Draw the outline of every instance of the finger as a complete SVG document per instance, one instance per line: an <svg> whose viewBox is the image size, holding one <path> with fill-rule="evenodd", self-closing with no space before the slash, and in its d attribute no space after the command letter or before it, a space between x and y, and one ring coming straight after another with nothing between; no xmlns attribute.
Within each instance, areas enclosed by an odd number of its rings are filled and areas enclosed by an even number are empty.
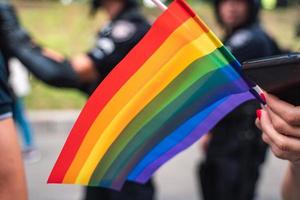
<svg viewBox="0 0 300 200"><path fill-rule="evenodd" d="M268 135L264 133L262 135L262 140L266 143L270 145L272 145L272 143Z"/></svg>
<svg viewBox="0 0 300 200"><path fill-rule="evenodd" d="M211 133L207 133L207 134L203 136L200 140L200 144L201 150L204 150L202 151L207 152L209 145L212 135Z"/></svg>
<svg viewBox="0 0 300 200"><path fill-rule="evenodd" d="M263 141L269 145L271 149L271 150L276 157L282 159L287 160L285 159L289 159L289 155L288 152L284 151L283 151L276 146L271 140L269 136L267 134L263 133L262 136Z"/></svg>
<svg viewBox="0 0 300 200"><path fill-rule="evenodd" d="M262 136L263 141L269 145L271 149L271 150L275 156L281 159L287 159L288 155L288 153L279 149L271 140L269 136L267 134L263 133Z"/></svg>
<svg viewBox="0 0 300 200"><path fill-rule="evenodd" d="M290 136L300 138L300 127L296 126L292 126L286 122L286 121L281 118L276 114L268 107L269 108L266 108L268 115L269 116L275 130L278 132L287 136Z"/></svg>
<svg viewBox="0 0 300 200"><path fill-rule="evenodd" d="M265 95L268 107L281 118L289 124L297 126L300 126L300 107L296 107L286 102L281 100L274 96L266 93Z"/></svg>
<svg viewBox="0 0 300 200"><path fill-rule="evenodd" d="M258 119L256 119L255 122L256 127L261 130L262 128L261 127L260 120Z"/></svg>
<svg viewBox="0 0 300 200"><path fill-rule="evenodd" d="M287 152L280 149L275 145L270 145L271 150L276 157L284 160L291 160L292 158L292 156Z"/></svg>
<svg viewBox="0 0 300 200"><path fill-rule="evenodd" d="M299 157L300 153L299 151L297 152L289 152L283 151L280 149L275 145L272 145L270 146L271 150L275 156L279 158L284 160L288 160L292 162L299 162Z"/></svg>
<svg viewBox="0 0 300 200"><path fill-rule="evenodd" d="M262 130L269 138L271 145L271 146L274 145L282 151L289 152L299 152L300 148L300 140L292 137L288 137L277 132L274 128L267 112L263 110L262 109L261 119L261 123Z"/></svg>

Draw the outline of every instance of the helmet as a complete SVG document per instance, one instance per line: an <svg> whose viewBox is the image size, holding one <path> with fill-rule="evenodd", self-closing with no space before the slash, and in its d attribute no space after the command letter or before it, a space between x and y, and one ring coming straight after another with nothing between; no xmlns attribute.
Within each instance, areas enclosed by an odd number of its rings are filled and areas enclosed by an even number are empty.
<svg viewBox="0 0 300 200"><path fill-rule="evenodd" d="M247 20L245 24L248 25L258 22L260 7L260 0L244 0L248 3L249 7L249 15ZM217 20L222 26L223 24L222 20L220 16L219 9L220 3L224 0L214 0L214 7Z"/></svg>
<svg viewBox="0 0 300 200"><path fill-rule="evenodd" d="M105 0L91 0L91 13L93 14L101 7L102 3ZM137 0L124 0L127 5L125 6L130 7L137 6Z"/></svg>

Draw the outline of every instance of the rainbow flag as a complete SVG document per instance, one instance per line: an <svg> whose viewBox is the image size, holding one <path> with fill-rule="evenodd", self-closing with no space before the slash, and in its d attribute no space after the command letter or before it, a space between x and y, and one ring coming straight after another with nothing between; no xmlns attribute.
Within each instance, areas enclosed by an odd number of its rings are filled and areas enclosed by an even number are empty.
<svg viewBox="0 0 300 200"><path fill-rule="evenodd" d="M114 69L99 86L88 101L76 122L65 144L49 178L48 183L80 184L105 187L119 190L127 179L141 183L146 182L160 166L195 142L204 134L208 132L227 114L242 103L254 98L247 83L240 73L240 64L223 45L215 35L195 13L184 0L174 0L166 11L161 14L146 35L136 46Z"/></svg>

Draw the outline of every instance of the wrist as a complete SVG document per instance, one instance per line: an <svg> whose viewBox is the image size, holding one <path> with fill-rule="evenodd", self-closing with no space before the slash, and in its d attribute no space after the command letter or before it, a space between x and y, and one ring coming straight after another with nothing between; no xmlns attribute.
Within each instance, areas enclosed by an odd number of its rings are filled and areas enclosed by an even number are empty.
<svg viewBox="0 0 300 200"><path fill-rule="evenodd" d="M300 180L300 163L298 162L290 162L289 167L292 175L296 177L299 177Z"/></svg>
<svg viewBox="0 0 300 200"><path fill-rule="evenodd" d="M294 163L290 162L289 163L285 176L282 187L282 198L285 200L298 200L299 198L299 191L298 189L300 185L300 166Z"/></svg>

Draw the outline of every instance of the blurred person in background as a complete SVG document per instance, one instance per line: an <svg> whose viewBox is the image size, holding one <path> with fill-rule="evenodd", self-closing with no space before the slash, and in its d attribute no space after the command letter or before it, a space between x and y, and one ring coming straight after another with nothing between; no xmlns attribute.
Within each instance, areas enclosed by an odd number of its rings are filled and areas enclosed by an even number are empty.
<svg viewBox="0 0 300 200"><path fill-rule="evenodd" d="M267 149L267 145L262 140L260 131L253 122L256 117L255 110L261 107L257 101L253 100L245 103L240 106L218 123L216 127L207 135L201 141L206 156L199 168L199 177L202 187L202 193L205 200L250 200L254 199L255 195L256 184L259 177L260 168L264 161ZM260 4L258 0L215 0L215 11L218 22L223 27L225 34L224 43L237 59L241 62L252 59L279 54L280 50L275 42L262 28L259 23L259 16Z"/></svg>
<svg viewBox="0 0 300 200"><path fill-rule="evenodd" d="M95 46L89 51L70 59L64 57L58 53L52 50L44 48L34 43L30 35L22 27L19 22L12 5L4 3L0 4L0 45L3 47L6 60L12 57L18 58L27 68L31 72L39 79L50 85L58 87L75 88L80 90L90 95L98 85L108 74L125 56L145 34L150 27L149 23L141 13L138 3L134 0L91 0L91 11L94 15L99 8L103 8L109 16L110 20L105 27L102 28L97 35ZM132 182L127 182L121 192L95 187L88 187L85 199L90 200L94 199L117 200L121 199L123 200L130 199L145 200L154 198L154 187L151 180L144 185L137 184Z"/></svg>
<svg viewBox="0 0 300 200"><path fill-rule="evenodd" d="M39 151L37 150L34 138L33 130L32 129L30 123L27 118L25 109L24 104L24 99L29 93L31 89L29 78L29 73L23 65L16 59L11 59L8 66L9 66L10 75L9 78L9 85L11 88L14 95L13 110L13 117L16 124L18 128L19 135L21 136L22 146L22 154L25 161L29 163L33 163L39 161L41 156Z"/></svg>
<svg viewBox="0 0 300 200"><path fill-rule="evenodd" d="M93 76L97 79L91 89L87 84L89 91L93 91L95 88L101 81L125 56L138 42L143 37L150 27L149 23L143 15L136 0L92 0L91 14L93 14L100 8L104 9L107 13L111 21L104 27L100 31L97 36L95 47L86 54L79 55L72 60L72 64L78 72L85 72L86 77ZM119 192L107 189L95 187L88 187L87 190L85 200L96 200L100 199L111 200L150 200L154 198L154 187L151 180L144 185L131 182L126 182L121 192ZM98 70L98 74L94 73Z"/></svg>
<svg viewBox="0 0 300 200"><path fill-rule="evenodd" d="M27 198L26 182L25 180L24 167L22 161L20 150L12 116L12 101L10 93L8 87L8 73L2 55L0 48L0 200L26 200Z"/></svg>
<svg viewBox="0 0 300 200"><path fill-rule="evenodd" d="M270 148L274 155L281 159L287 160L289 161L289 165L286 172L285 178L282 185L282 194L283 200L300 200L300 106L295 106L283 101L272 95L265 93L267 105L264 110L257 110L257 118L256 122L257 126L261 129L263 133L262 137L265 142L269 144Z"/></svg>

